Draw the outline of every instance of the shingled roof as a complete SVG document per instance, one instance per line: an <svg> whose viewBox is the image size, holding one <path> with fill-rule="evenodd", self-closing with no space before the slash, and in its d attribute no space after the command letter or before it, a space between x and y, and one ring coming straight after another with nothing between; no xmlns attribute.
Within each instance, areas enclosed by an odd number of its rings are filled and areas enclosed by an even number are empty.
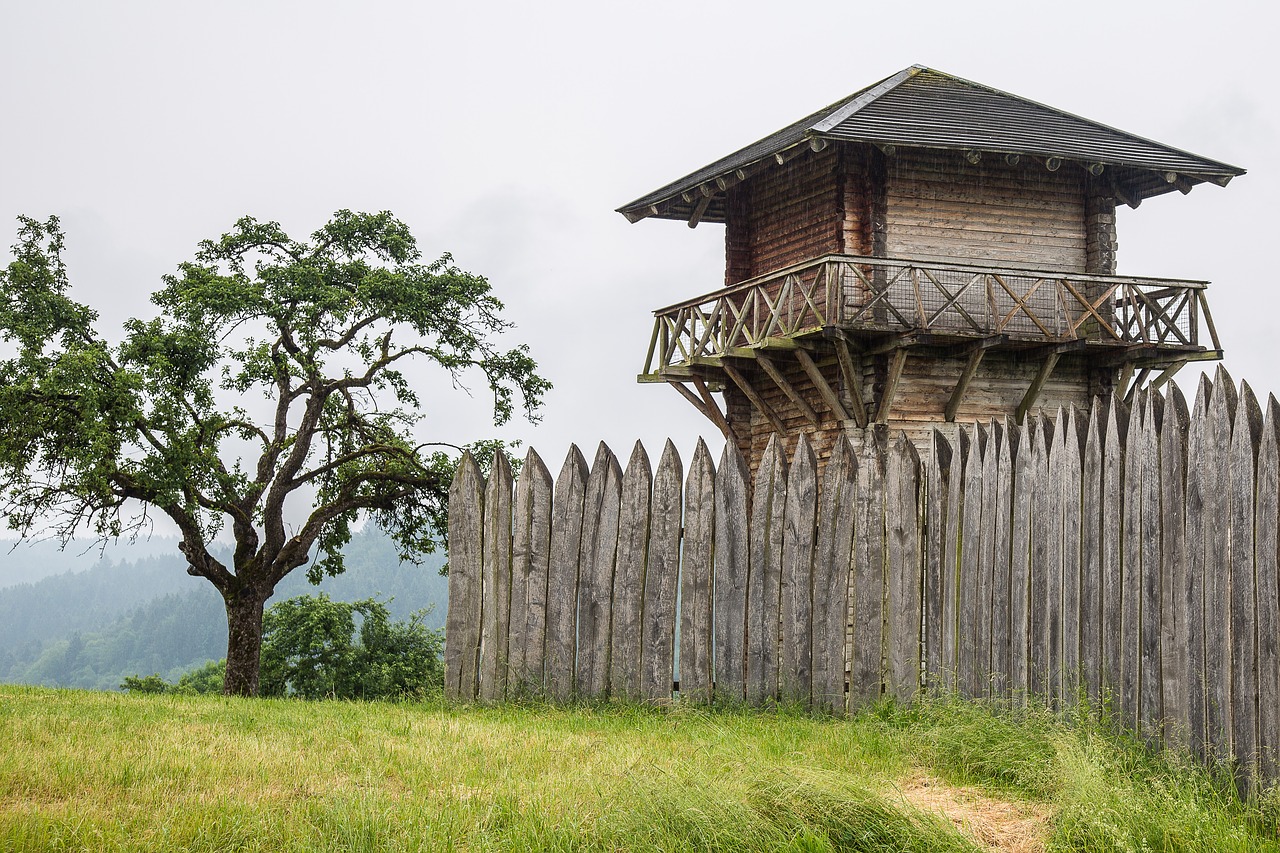
<svg viewBox="0 0 1280 853"><path fill-rule="evenodd" d="M819 148L833 140L875 144L888 152L900 147L948 149L1076 162L1096 172L1109 171L1120 199L1136 206L1142 199L1176 189L1186 192L1197 183L1211 182L1222 186L1246 170L1196 155L1011 94L916 64L811 115L761 140L617 209L632 221L648 217L724 221L723 188L786 157L801 145Z"/></svg>

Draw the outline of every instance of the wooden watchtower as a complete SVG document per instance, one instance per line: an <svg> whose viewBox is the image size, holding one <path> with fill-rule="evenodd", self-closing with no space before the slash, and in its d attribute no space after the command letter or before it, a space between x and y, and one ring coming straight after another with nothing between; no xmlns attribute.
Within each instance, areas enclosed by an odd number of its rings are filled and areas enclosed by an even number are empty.
<svg viewBox="0 0 1280 853"><path fill-rule="evenodd" d="M826 448L841 429L857 444L872 423L903 429L920 445L934 426L1009 416L1019 421L1040 408L1089 404L1092 396L1165 381L1186 362L1223 357L1206 298L1207 282L1115 276L1115 207L1207 182L1223 186L1245 170L1150 141L1001 91L915 65L619 209L632 222L648 217L725 224L725 286L658 311L641 382L669 382L739 445L754 469L770 433L808 433L816 448Z"/></svg>

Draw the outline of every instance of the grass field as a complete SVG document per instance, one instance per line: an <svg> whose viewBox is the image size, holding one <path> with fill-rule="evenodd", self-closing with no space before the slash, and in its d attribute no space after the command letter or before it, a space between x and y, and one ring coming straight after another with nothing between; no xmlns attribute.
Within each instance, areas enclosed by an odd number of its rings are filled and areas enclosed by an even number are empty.
<svg viewBox="0 0 1280 853"><path fill-rule="evenodd" d="M1183 761L1159 758L1088 723L1064 724L1043 713L1008 714L949 700L908 708L881 707L844 722L798 714L628 708L457 707L438 702L395 704L316 703L114 694L0 686L0 850L364 851L369 850L1014 850L1277 850L1277 805L1271 794L1245 804Z"/></svg>

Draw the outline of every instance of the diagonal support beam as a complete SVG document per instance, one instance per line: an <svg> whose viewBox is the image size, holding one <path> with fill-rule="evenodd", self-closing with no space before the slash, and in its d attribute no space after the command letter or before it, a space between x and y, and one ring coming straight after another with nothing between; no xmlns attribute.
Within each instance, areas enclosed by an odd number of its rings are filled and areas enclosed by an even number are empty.
<svg viewBox="0 0 1280 853"><path fill-rule="evenodd" d="M812 425L816 426L820 423L818 416L814 409L806 402L768 356L761 352L757 354L757 361L765 372L792 402L801 413Z"/></svg>
<svg viewBox="0 0 1280 853"><path fill-rule="evenodd" d="M796 355L802 367L832 413L839 420L846 421L851 419L850 415L806 349L797 349Z"/></svg>
<svg viewBox="0 0 1280 853"><path fill-rule="evenodd" d="M772 409L754 388L742 373L726 360L723 365L724 371L731 381L740 389L780 436L785 436L787 432L785 426Z"/></svg>
<svg viewBox="0 0 1280 853"><path fill-rule="evenodd" d="M709 394L706 400L687 388L681 381L673 380L667 381L702 414L714 423L724 434L727 439L733 440L733 436L723 415ZM706 383L702 383L704 388Z"/></svg>
<svg viewBox="0 0 1280 853"><path fill-rule="evenodd" d="M835 341L837 358L844 380L844 386L849 392L853 418L859 428L865 428L867 424L867 410L862 390L862 378L861 371L857 369L848 342L841 337Z"/></svg>
<svg viewBox="0 0 1280 853"><path fill-rule="evenodd" d="M1172 379L1172 377L1188 363L1186 359L1175 362L1164 369L1148 386L1150 390L1157 390Z"/></svg>
<svg viewBox="0 0 1280 853"><path fill-rule="evenodd" d="M1050 376L1060 357L1060 353L1056 351L1050 351L1046 356L1040 368L1019 405L1016 412L1016 422L1020 424L1024 423L1026 415L1043 388Z"/></svg>
<svg viewBox="0 0 1280 853"><path fill-rule="evenodd" d="M987 348L975 348L970 354L958 381L946 405L944 412L944 418L946 422L954 422L959 406L970 383L976 374Z"/></svg>
<svg viewBox="0 0 1280 853"><path fill-rule="evenodd" d="M885 425L897 391L909 351L904 347L894 351L885 386L884 391L877 407L875 423Z"/></svg>
<svg viewBox="0 0 1280 853"><path fill-rule="evenodd" d="M705 404L713 422L719 427L726 439L730 441L737 441L735 437L725 415L720 408L703 378L695 375L692 380L694 385Z"/></svg>

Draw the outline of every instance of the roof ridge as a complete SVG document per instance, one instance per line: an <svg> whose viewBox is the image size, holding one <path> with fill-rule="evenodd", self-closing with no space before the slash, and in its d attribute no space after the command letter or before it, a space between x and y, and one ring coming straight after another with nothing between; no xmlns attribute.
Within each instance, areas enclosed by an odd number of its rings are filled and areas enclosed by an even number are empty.
<svg viewBox="0 0 1280 853"><path fill-rule="evenodd" d="M857 112L923 71L932 70L918 64L909 67L864 90L859 94L844 103L826 117L809 128L810 131L821 133L827 132Z"/></svg>

